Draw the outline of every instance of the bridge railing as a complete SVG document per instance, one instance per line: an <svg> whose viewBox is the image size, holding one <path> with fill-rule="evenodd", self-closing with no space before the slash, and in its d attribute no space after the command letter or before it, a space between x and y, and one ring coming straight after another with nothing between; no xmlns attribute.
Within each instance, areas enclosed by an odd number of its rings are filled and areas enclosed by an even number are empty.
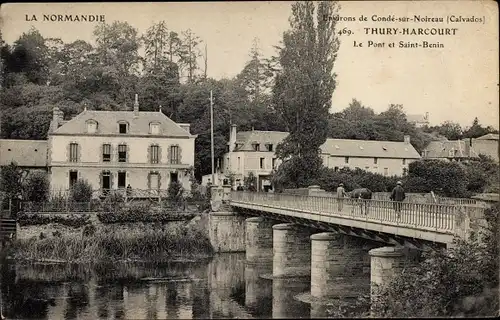
<svg viewBox="0 0 500 320"><path fill-rule="evenodd" d="M463 206L438 204L430 204L359 199L345 198L340 199L331 197L321 197L272 193L236 192L231 193L231 201L265 206L284 209L304 211L310 213L338 215L368 220L395 224L431 228L437 231L450 233L454 231L458 222L457 214L460 210L471 209L479 212L483 208Z"/></svg>

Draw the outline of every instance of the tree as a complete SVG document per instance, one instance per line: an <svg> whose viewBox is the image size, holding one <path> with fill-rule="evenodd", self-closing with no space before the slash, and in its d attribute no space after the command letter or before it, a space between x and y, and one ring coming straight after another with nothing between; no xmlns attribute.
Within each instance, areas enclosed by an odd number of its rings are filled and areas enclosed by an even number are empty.
<svg viewBox="0 0 500 320"><path fill-rule="evenodd" d="M460 124L452 122L453 121L445 121L445 122L438 126L430 127L431 128L426 128L425 131L430 132L436 132L444 136L449 140L457 140L462 139L463 133L463 131L460 125Z"/></svg>
<svg viewBox="0 0 500 320"><path fill-rule="evenodd" d="M278 58L281 69L277 73L273 90L273 101L277 111L286 125L290 133L284 141L277 146L277 156L284 161L278 170L285 170L292 186L300 187L304 186L318 175L322 166L322 161L319 155L320 146L326 141L328 130L328 118L332 95L336 85L333 69L339 44L335 31L336 21L322 18L326 16L333 16L339 7L337 2L323 1L317 5L317 18L315 22L314 14L316 9L314 2L297 2L292 5L292 14L290 18L291 29L283 33L283 45L279 51Z"/></svg>
<svg viewBox="0 0 500 320"><path fill-rule="evenodd" d="M464 138L477 138L481 136L485 135L489 133L497 133L499 132L490 126L485 128L480 125L477 117L475 117L471 126L466 129L463 134Z"/></svg>
<svg viewBox="0 0 500 320"><path fill-rule="evenodd" d="M119 91L114 97L118 103L124 104L128 101L133 101L133 96L139 69L140 63L140 57L138 52L140 45L140 40L136 29L126 22L115 21L111 24L102 23L95 27L94 32L95 39L97 44L96 49L100 64L101 74L112 78L116 81L116 84L110 88L110 92Z"/></svg>
<svg viewBox="0 0 500 320"><path fill-rule="evenodd" d="M22 195L23 190L22 186L26 176L26 172L17 166L16 162L11 162L8 166L3 166L0 170L0 190L4 192L7 196L7 198L11 199L16 198Z"/></svg>
<svg viewBox="0 0 500 320"><path fill-rule="evenodd" d="M34 172L27 177L23 186L24 192L24 199L31 202L45 202L49 198L50 190L50 184L46 173L42 172Z"/></svg>
<svg viewBox="0 0 500 320"><path fill-rule="evenodd" d="M78 179L73 185L70 189L70 197L73 202L90 202L90 201L92 197L92 187L88 181L82 179Z"/></svg>
<svg viewBox="0 0 500 320"><path fill-rule="evenodd" d="M197 59L201 56L201 53L198 46L201 44L202 40L191 31L191 29L182 32L182 37L181 44L178 50L179 60L178 62L182 71L186 70L187 78L187 82L190 83L194 82L198 65Z"/></svg>

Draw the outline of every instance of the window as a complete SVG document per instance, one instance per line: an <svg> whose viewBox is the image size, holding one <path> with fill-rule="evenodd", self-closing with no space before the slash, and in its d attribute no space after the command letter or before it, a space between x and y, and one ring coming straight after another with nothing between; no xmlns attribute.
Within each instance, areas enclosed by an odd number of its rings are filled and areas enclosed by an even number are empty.
<svg viewBox="0 0 500 320"><path fill-rule="evenodd" d="M104 144L103 147L103 162L110 162L111 160L111 145L109 144Z"/></svg>
<svg viewBox="0 0 500 320"><path fill-rule="evenodd" d="M150 146L150 161L152 164L156 164L159 163L159 146L157 145L154 145Z"/></svg>
<svg viewBox="0 0 500 320"><path fill-rule="evenodd" d="M125 123L120 123L119 126L119 133L122 134L126 134L127 132L127 124Z"/></svg>
<svg viewBox="0 0 500 320"><path fill-rule="evenodd" d="M378 164L378 158L374 158L374 164Z"/></svg>
<svg viewBox="0 0 500 320"><path fill-rule="evenodd" d="M90 133L95 133L97 130L97 122L96 122L92 120L88 121L87 122L87 132Z"/></svg>
<svg viewBox="0 0 500 320"><path fill-rule="evenodd" d="M349 157L345 157L345 163L349 163Z"/></svg>
<svg viewBox="0 0 500 320"><path fill-rule="evenodd" d="M272 168L275 169L276 167L276 158L272 158Z"/></svg>
<svg viewBox="0 0 500 320"><path fill-rule="evenodd" d="M260 151L260 144L256 143L254 144L253 145L254 151Z"/></svg>
<svg viewBox="0 0 500 320"><path fill-rule="evenodd" d="M239 156L237 159L237 170L240 171L241 162L241 158Z"/></svg>
<svg viewBox="0 0 500 320"><path fill-rule="evenodd" d="M70 171L69 174L69 184L70 188L74 186L73 185L77 182L78 176L78 172L76 171Z"/></svg>
<svg viewBox="0 0 500 320"><path fill-rule="evenodd" d="M334 168L334 172L338 172L339 171L339 167L335 166Z"/></svg>
<svg viewBox="0 0 500 320"><path fill-rule="evenodd" d="M402 159L402 165L406 165L406 159Z"/></svg>
<svg viewBox="0 0 500 320"><path fill-rule="evenodd" d="M70 162L78 162L78 144L76 143L70 143Z"/></svg>
<svg viewBox="0 0 500 320"><path fill-rule="evenodd" d="M403 176L406 176L408 172L408 169L407 168L403 168Z"/></svg>
<svg viewBox="0 0 500 320"><path fill-rule="evenodd" d="M265 164L264 161L265 163L265 158L260 158L260 169L264 169Z"/></svg>
<svg viewBox="0 0 500 320"><path fill-rule="evenodd" d="M107 190L111 189L111 175L109 171L103 171L102 174L102 186L101 184L102 189Z"/></svg>
<svg viewBox="0 0 500 320"><path fill-rule="evenodd" d="M179 146L171 146L170 149L170 163L173 164L179 164Z"/></svg>
<svg viewBox="0 0 500 320"><path fill-rule="evenodd" d="M388 168L384 168L384 176L388 176Z"/></svg>
<svg viewBox="0 0 500 320"><path fill-rule="evenodd" d="M178 174L174 172L171 172L170 175L170 182L178 182Z"/></svg>
<svg viewBox="0 0 500 320"><path fill-rule="evenodd" d="M118 162L127 162L127 146L125 145L118 145Z"/></svg>
<svg viewBox="0 0 500 320"><path fill-rule="evenodd" d="M153 134L159 134L159 124L157 123L151 123L150 126L150 133Z"/></svg>
<svg viewBox="0 0 500 320"><path fill-rule="evenodd" d="M125 188L126 186L126 172L118 172L118 188Z"/></svg>
<svg viewBox="0 0 500 320"><path fill-rule="evenodd" d="M273 144L268 144L268 151L272 152L273 150Z"/></svg>

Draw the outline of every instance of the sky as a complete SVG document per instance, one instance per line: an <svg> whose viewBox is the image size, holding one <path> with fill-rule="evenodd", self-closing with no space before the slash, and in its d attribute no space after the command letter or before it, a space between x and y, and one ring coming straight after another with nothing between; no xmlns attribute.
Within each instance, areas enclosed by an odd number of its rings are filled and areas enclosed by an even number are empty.
<svg viewBox="0 0 500 320"><path fill-rule="evenodd" d="M341 21L337 23L337 30L346 32L339 36L340 46L334 68L337 78L337 86L333 94L331 112L337 112L347 107L354 98L378 112L382 112L391 104L402 104L407 114L429 114L430 124L436 125L445 121L457 122L468 127L476 116L483 125L499 126L499 74L498 9L494 1L340 1L339 17L353 17L357 21ZM44 37L61 38L65 43L79 39L92 42L92 33L96 22L43 21L43 15L61 14L68 15L104 15L106 24L115 21L126 21L141 33L154 23L164 20L170 29L179 32L189 28L208 45L208 76L218 79L237 75L248 61L253 39L257 37L264 57L276 54L274 46L279 45L284 31L290 28L288 20L291 13L291 2L280 1L270 2L256 2L112 3L97 3L3 4L0 9L2 35L7 43L12 43L32 26L38 29ZM421 28L456 29L448 35L409 35L401 34L405 28ZM399 22L372 21L374 15L379 17L412 18L416 15L423 17L443 18L443 22ZM399 41L441 43L445 48L398 48ZM397 28L398 35L388 35L372 34L373 27L380 33L380 29ZM368 41L375 43L385 43L383 47L367 47ZM482 21L478 23L462 21L473 16ZM358 21L361 15L367 17L367 21ZM395 48L387 47L390 42L395 42ZM355 46L354 42L362 43L363 47ZM447 23L450 16L454 22Z"/></svg>

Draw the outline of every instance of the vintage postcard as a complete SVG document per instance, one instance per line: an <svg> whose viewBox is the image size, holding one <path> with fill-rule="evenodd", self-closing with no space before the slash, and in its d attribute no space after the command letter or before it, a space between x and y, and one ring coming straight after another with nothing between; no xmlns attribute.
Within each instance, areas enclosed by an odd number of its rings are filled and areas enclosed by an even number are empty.
<svg viewBox="0 0 500 320"><path fill-rule="evenodd" d="M0 315L2 319L46 318L51 319L170 319L367 317L477 317L498 315L499 119L499 4L486 1L223 1L201 2L5 3L0 6L0 241Z"/></svg>

